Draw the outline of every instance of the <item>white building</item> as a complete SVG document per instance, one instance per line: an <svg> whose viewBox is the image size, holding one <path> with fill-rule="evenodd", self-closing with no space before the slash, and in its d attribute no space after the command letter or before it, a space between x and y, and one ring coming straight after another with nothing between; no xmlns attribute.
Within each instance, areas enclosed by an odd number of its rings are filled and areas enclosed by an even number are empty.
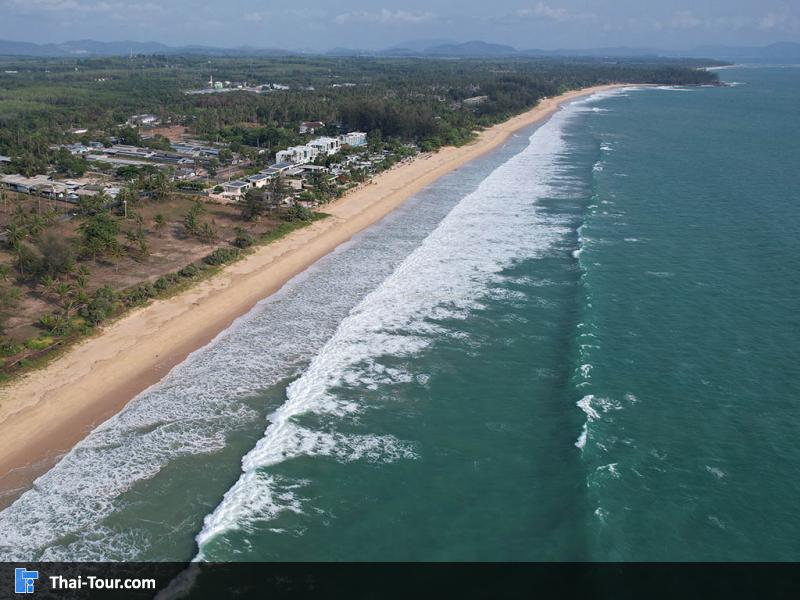
<svg viewBox="0 0 800 600"><path fill-rule="evenodd" d="M353 147L363 146L367 144L367 134L363 132L350 132L339 136L339 139L342 145L346 144Z"/></svg>
<svg viewBox="0 0 800 600"><path fill-rule="evenodd" d="M276 154L276 163L290 162L289 163L301 164L313 161L319 153L319 150L310 144L305 146L294 146L278 152Z"/></svg>
<svg viewBox="0 0 800 600"><path fill-rule="evenodd" d="M330 155L337 153L341 147L341 143L339 139L330 137L319 137L308 143L307 146L314 148L320 153L324 153Z"/></svg>
<svg viewBox="0 0 800 600"><path fill-rule="evenodd" d="M251 185L249 182L238 180L232 181L223 184L223 194L235 197L240 197L250 189Z"/></svg>
<svg viewBox="0 0 800 600"><path fill-rule="evenodd" d="M159 122L159 118L155 115L151 114L139 114L131 116L129 120L128 119L129 124L142 126L149 125L153 125Z"/></svg>
<svg viewBox="0 0 800 600"><path fill-rule="evenodd" d="M244 178L244 181L248 182L253 188L261 188L265 187L271 178L270 176L264 173L260 173Z"/></svg>
<svg viewBox="0 0 800 600"><path fill-rule="evenodd" d="M299 128L299 133L302 134L309 133L313 134L316 130L321 128L325 126L324 122L316 121L303 121Z"/></svg>

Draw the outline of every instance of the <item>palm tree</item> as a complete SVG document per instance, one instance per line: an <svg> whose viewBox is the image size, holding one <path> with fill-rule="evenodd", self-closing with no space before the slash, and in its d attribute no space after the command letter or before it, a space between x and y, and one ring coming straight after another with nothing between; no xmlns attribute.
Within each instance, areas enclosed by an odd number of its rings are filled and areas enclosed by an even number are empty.
<svg viewBox="0 0 800 600"><path fill-rule="evenodd" d="M53 291L58 297L62 307L72 294L73 294L74 290L73 286L65 282L59 282L53 287Z"/></svg>
<svg viewBox="0 0 800 600"><path fill-rule="evenodd" d="M271 208L280 206L289 193L289 189L282 175L279 175L270 181L268 189L270 194L271 204Z"/></svg>
<svg viewBox="0 0 800 600"><path fill-rule="evenodd" d="M41 215L35 214L31 215L28 226L28 231L32 238L37 239L44 229L46 228L47 224L44 218Z"/></svg>
<svg viewBox="0 0 800 600"><path fill-rule="evenodd" d="M56 282L50 274L43 276L40 280L40 284L43 288L46 293L52 293L56 284Z"/></svg>
<svg viewBox="0 0 800 600"><path fill-rule="evenodd" d="M164 215L159 213L154 216L155 227L159 232L166 224L166 220L164 216Z"/></svg>
<svg viewBox="0 0 800 600"><path fill-rule="evenodd" d="M90 270L87 266L83 265L78 268L78 269L75 275L76 287L81 291L85 290L89 280Z"/></svg>
<svg viewBox="0 0 800 600"><path fill-rule="evenodd" d="M25 230L20 226L13 223L8 226L6 232L8 245L14 248L24 240L27 234Z"/></svg>
<svg viewBox="0 0 800 600"><path fill-rule="evenodd" d="M118 273L119 261L126 256L126 252L122 245L118 244L114 244L110 249L110 254L112 259L114 263L115 273Z"/></svg>

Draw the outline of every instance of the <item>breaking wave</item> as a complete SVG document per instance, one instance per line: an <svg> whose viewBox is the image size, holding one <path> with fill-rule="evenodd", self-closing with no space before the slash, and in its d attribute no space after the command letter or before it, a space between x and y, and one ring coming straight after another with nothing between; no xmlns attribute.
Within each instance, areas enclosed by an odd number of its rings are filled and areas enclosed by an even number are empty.
<svg viewBox="0 0 800 600"><path fill-rule="evenodd" d="M464 197L430 235L372 292L350 312L299 379L288 386L285 403L271 415L263 439L242 459L242 475L207 519L198 537L199 560L217 560L217 550L226 547L225 534L248 530L270 521L283 510L303 510L292 502L278 506L269 499L278 497L275 477L270 467L301 456L328 456L340 461L363 460L387 462L417 458L414 440L401 440L389 435L361 437L351 434L360 414L371 409L368 390L419 380L418 375L390 365L388 359L417 355L440 339L462 334L456 324L482 305L482 298L491 297L493 285L503 280L503 271L516 261L536 257L568 231L560 224L550 221L536 210L537 199L557 193L550 183L565 178L558 158L566 150L562 127L583 103L575 103L563 109L531 135L528 146L485 178L475 191Z"/></svg>

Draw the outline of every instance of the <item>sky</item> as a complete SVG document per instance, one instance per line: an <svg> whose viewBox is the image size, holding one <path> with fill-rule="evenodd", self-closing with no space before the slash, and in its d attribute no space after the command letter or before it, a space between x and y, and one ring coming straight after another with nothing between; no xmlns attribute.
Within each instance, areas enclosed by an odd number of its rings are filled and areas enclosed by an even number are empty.
<svg viewBox="0 0 800 600"><path fill-rule="evenodd" d="M85 39L105 41L157 41L173 45L199 44L226 47L249 46L319 51L338 47L372 49L406 46L411 42L438 40L459 42L477 40L507 44L523 49L591 48L609 46L632 46L675 50L690 49L700 44L763 45L778 41L800 41L800 3L796 0L526 0L375 0L285 0L280 2L260 0L0 0L0 39L41 43Z"/></svg>

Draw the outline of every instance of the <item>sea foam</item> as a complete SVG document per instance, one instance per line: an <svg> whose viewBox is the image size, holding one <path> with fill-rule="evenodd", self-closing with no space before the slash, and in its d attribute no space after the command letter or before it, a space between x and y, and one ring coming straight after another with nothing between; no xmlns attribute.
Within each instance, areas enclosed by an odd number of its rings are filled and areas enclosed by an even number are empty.
<svg viewBox="0 0 800 600"><path fill-rule="evenodd" d="M15 502L0 513L0 560L134 560L154 543L155 531L138 528L138 521L118 524L120 511L125 511L125 496L178 459L220 452L229 436L244 424L255 425L264 415L253 409L253 397L258 391L297 374L320 349L352 307L390 273L444 215L452 204L411 202L398 212L411 211L399 218L395 212L378 227L366 231L353 242L344 245L252 310L206 347L192 354L161 381L130 402L125 409L98 427ZM346 442L321 436L315 443L320 452L341 456L345 451L362 457L378 452L405 457L409 450L386 440L354 439ZM113 515L116 526L106 525L106 520ZM347 413L351 407L329 407ZM395 373L385 373L384 377L401 377Z"/></svg>
<svg viewBox="0 0 800 600"><path fill-rule="evenodd" d="M353 452L336 450L342 444L348 444L348 438L330 440L327 436L337 436L336 427L352 425L367 400L353 402L375 383L392 385L392 375L387 382L383 360L419 354L443 337L461 333L452 325L482 306L482 298L491 297L493 285L503 278L502 272L516 261L537 256L568 232L536 211L537 199L556 193L549 183L561 175L559 156L566 149L562 126L583 105L580 101L565 108L533 133L528 146L485 178L475 191L464 197L430 235L397 268L346 317L300 378L288 386L286 402L269 417L269 424L262 439L242 461L243 472L238 482L229 490L216 510L206 517L203 529L197 537L199 560L215 559L215 547L225 547L225 533L235 530L247 530L272 518L273 510L258 506L254 511L252 499L274 497L271 478L262 476L274 465L301 456L327 455L340 460L352 460ZM388 461L415 458L417 451L412 440L400 440L383 434L370 441L374 450L358 459ZM299 416L326 415L326 432L298 424ZM399 384L414 378L414 374L401 372ZM351 400L342 402L340 389L347 387Z"/></svg>

